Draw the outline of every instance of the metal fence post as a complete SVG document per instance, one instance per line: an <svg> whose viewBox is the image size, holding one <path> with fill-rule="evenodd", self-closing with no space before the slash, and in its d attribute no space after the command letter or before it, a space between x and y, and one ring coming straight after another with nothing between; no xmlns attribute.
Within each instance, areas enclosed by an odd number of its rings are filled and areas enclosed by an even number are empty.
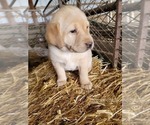
<svg viewBox="0 0 150 125"><path fill-rule="evenodd" d="M118 55L120 55L120 47L121 43L120 45L121 41L121 24L122 10L122 0L117 0L116 3L117 1L116 7L117 5L116 9L117 7L116 12L116 18L115 27L116 31L115 29L115 34L114 49L114 53L113 56L114 54L113 62L113 66L116 67L117 67L119 62L119 58L122 58Z"/></svg>
<svg viewBox="0 0 150 125"><path fill-rule="evenodd" d="M144 60L144 58L146 43L147 39L146 38L148 34L148 14L150 11L150 6L149 8L150 2L149 0L142 0L141 3L141 14L140 19L139 32L137 44L138 44L137 47L136 56L135 63L135 67L140 68L142 68Z"/></svg>

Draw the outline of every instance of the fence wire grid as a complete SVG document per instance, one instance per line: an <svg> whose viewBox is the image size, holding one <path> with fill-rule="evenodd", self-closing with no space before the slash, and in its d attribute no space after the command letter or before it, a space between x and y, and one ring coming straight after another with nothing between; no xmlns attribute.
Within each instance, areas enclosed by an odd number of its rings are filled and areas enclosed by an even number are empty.
<svg viewBox="0 0 150 125"><path fill-rule="evenodd" d="M149 118L150 100L149 88L150 88L149 72L150 68L150 0L44 0L29 0L29 4L26 0L0 0L0 73L1 77L7 80L0 79L1 89L1 97L2 101L0 110L6 110L0 114L0 118L3 124L10 122L10 124L21 124L28 123L28 98L27 100L28 92L28 61L36 62L35 57L47 57L47 43L44 36L46 24L51 18L51 14L64 4L77 6L84 11L91 25L91 33L94 39L95 45L94 49L100 57L114 67L122 67L122 95L124 96L122 100L122 114L123 112L122 121L126 124L137 124L143 124L145 121L145 125L150 123L148 119ZM15 68L16 72L13 72L9 70L17 65L24 63ZM4 98L5 94L10 100ZM24 85L24 87L20 89L20 85ZM132 69L137 68L136 71ZM9 74L6 70L10 71ZM33 66L37 66L34 63ZM116 83L115 79L113 83ZM21 96L19 97L19 92ZM140 119L140 123L138 123Z"/></svg>
<svg viewBox="0 0 150 125"><path fill-rule="evenodd" d="M122 35L122 54L123 66L124 64L127 66L131 68L132 67L138 67L146 69L149 69L150 63L150 22L150 10L147 4L149 4L149 1L145 0L141 1L133 1L127 0L129 1L123 2L123 6L132 5L132 7L134 6L134 8L130 8L131 9L126 10L126 8L123 9L122 16L122 28L123 26Z"/></svg>
<svg viewBox="0 0 150 125"><path fill-rule="evenodd" d="M51 14L57 10L60 6L64 4L67 5L73 5L78 7L83 11L84 11L90 23L90 31L94 39L95 44L94 51L105 61L103 62L107 62L112 66L116 64L116 66L121 65L121 47L119 48L119 52L117 57L115 59L116 50L115 46L116 28L116 20L117 16L116 15L117 5L117 1L113 0L96 0L98 1L92 0L87 0L89 1L83 0L79 1L79 0L72 0L68 1L51 1L51 3L48 3L44 9L39 11L37 5L35 10L31 12L30 11L28 22L29 20L29 44L32 48L36 45L40 43L39 40L44 40L44 36L43 38L41 38L45 32L41 32L41 35L39 31L44 31L43 28L45 28L45 24L50 20L51 16ZM30 17L33 17L33 13L34 11L34 15L36 15L36 20L34 20ZM38 23L36 22L41 20L45 21L40 24L36 24ZM119 44L121 41L121 39L119 39ZM40 12L40 16L38 16L39 14ZM34 29L34 31L31 30ZM42 46L44 45L45 47L44 43ZM121 37L120 35L119 38Z"/></svg>

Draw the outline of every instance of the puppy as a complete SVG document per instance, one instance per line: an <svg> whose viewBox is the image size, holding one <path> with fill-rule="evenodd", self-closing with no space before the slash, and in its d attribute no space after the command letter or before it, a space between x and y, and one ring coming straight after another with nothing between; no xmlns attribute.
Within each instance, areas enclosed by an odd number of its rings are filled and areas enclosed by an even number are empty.
<svg viewBox="0 0 150 125"><path fill-rule="evenodd" d="M92 84L89 79L88 77L88 73L91 69L92 65L92 56L91 49L93 48L94 44L93 39L89 32L89 23L86 16L85 15L81 10L76 7L72 6L63 6L63 7L53 14L51 20L48 24L46 28L46 34L45 36L48 43L49 52L49 56L56 71L57 75L57 82L58 86L61 86L65 84L67 79L66 76L65 71L70 71L79 70L79 75L80 79L81 87L85 89L90 89L92 88Z"/></svg>

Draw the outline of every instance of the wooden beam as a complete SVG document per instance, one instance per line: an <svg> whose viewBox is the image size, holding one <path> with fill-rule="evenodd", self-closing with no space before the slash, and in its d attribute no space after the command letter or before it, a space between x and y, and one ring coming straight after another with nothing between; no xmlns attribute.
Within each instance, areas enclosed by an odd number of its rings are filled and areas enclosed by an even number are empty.
<svg viewBox="0 0 150 125"><path fill-rule="evenodd" d="M98 14L108 12L115 10L116 10L116 2L113 2L108 4L100 6L99 6L95 8L85 11L86 16L89 16ZM140 3L142 2L136 2L134 3L126 4L122 6L122 12L126 12L131 11L140 10Z"/></svg>
<svg viewBox="0 0 150 125"><path fill-rule="evenodd" d="M35 9L34 4L33 6L33 1L32 0L28 0L30 10L31 9Z"/></svg>
<svg viewBox="0 0 150 125"><path fill-rule="evenodd" d="M36 12L33 11L31 12L33 21L36 25L38 23L37 18ZM28 0L29 5L29 9L34 10L35 10L35 8L33 4L33 1L32 0Z"/></svg>
<svg viewBox="0 0 150 125"><path fill-rule="evenodd" d="M98 14L111 11L116 10L116 2L114 2L104 5L96 7L96 8L85 11L86 16L89 16Z"/></svg>
<svg viewBox="0 0 150 125"><path fill-rule="evenodd" d="M5 12L6 18L7 18L10 25L12 25L16 23L14 19L14 15L13 17L12 12ZM6 0L0 0L1 6L2 4L2 9L10 9L10 8Z"/></svg>

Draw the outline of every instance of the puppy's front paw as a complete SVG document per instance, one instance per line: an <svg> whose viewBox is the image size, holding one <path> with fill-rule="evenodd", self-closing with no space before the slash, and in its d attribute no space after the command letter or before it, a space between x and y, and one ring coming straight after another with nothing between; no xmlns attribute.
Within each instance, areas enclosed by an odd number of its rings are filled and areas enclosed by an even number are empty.
<svg viewBox="0 0 150 125"><path fill-rule="evenodd" d="M88 89L88 90L92 88L92 83L89 81L85 83L80 84L82 85L80 86L84 89Z"/></svg>
<svg viewBox="0 0 150 125"><path fill-rule="evenodd" d="M66 84L66 80L57 80L57 83L58 87L62 86Z"/></svg>

